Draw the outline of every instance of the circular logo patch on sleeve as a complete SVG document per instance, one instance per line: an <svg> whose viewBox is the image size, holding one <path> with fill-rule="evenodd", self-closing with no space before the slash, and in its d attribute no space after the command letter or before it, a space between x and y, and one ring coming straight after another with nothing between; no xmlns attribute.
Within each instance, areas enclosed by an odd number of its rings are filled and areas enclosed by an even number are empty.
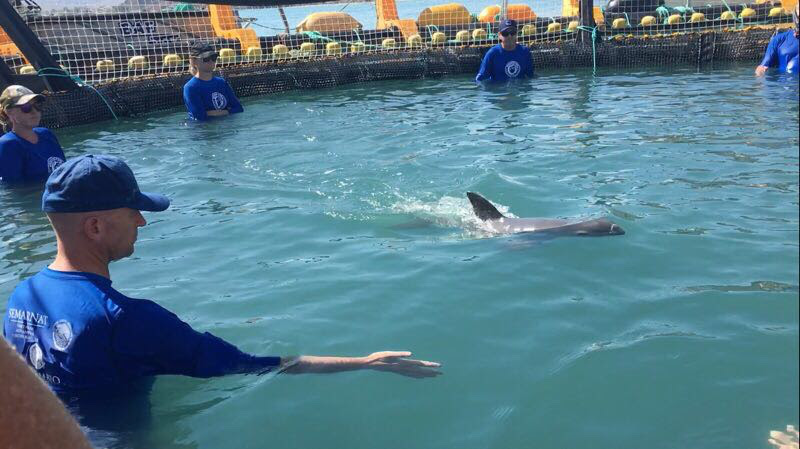
<svg viewBox="0 0 800 449"><path fill-rule="evenodd" d="M33 343L35 344L31 345L28 351L28 360L35 370L41 370L45 365L43 356L43 352L41 348L38 343Z"/></svg>
<svg viewBox="0 0 800 449"><path fill-rule="evenodd" d="M72 341L73 335L71 324L65 320L58 320L53 326L53 347L60 351L65 351Z"/></svg>

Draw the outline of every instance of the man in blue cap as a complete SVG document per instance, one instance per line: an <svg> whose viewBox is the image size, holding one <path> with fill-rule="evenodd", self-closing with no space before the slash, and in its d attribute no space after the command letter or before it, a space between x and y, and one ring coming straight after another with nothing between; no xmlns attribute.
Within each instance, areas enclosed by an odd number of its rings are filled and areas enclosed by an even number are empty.
<svg viewBox="0 0 800 449"><path fill-rule="evenodd" d="M84 155L67 161L55 170L47 180L41 204L56 234L57 252L55 260L37 274L19 284L11 295L4 321L4 335L12 345L56 392L73 392L103 389L117 389L135 380L161 374L179 374L197 377L208 377L236 373L262 373L273 370L290 373L325 373L364 369L387 371L412 377L432 377L440 374L437 363L408 359L410 352L379 352L363 357L274 357L249 355L210 333L198 333L172 313L152 301L127 297L111 286L109 263L133 254L138 228L147 224L140 211L162 211L168 208L169 200L163 195L141 192L132 171L121 159L111 156Z"/></svg>
<svg viewBox="0 0 800 449"><path fill-rule="evenodd" d="M478 82L484 81L501 82L513 79L532 78L534 73L532 58L529 48L523 45L517 44L517 21L508 19L501 22L499 29L500 44L494 46L488 50L484 57L476 78Z"/></svg>

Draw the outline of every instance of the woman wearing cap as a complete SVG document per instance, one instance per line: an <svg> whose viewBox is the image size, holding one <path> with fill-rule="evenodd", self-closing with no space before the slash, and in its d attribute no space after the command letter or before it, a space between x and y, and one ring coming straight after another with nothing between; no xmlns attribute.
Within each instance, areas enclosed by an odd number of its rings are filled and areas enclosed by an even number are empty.
<svg viewBox="0 0 800 449"><path fill-rule="evenodd" d="M213 76L218 54L211 45L201 42L193 44L190 50L190 70L194 77L185 84L183 94L185 103L191 119L201 121L205 120L209 117L223 116L235 113L243 112L242 106L228 83L222 78Z"/></svg>
<svg viewBox="0 0 800 449"><path fill-rule="evenodd" d="M800 3L795 6L793 13L794 29L775 34L771 40L766 50L763 60L755 70L756 76L761 76L765 74L769 67L777 67L779 72L794 73L800 72L800 68L798 58L798 35L800 32L800 25L798 17L800 13Z"/></svg>
<svg viewBox="0 0 800 449"><path fill-rule="evenodd" d="M530 51L526 46L517 44L517 22L510 19L500 22L499 33L501 43L489 49L485 55L476 78L477 82L486 81L500 82L527 77L532 79L534 70Z"/></svg>
<svg viewBox="0 0 800 449"><path fill-rule="evenodd" d="M0 139L0 181L7 183L22 183L44 181L53 170L65 161L65 155L58 141L52 132L46 128L38 127L45 98L20 85L11 85L6 88L0 97L0 121L7 132Z"/></svg>

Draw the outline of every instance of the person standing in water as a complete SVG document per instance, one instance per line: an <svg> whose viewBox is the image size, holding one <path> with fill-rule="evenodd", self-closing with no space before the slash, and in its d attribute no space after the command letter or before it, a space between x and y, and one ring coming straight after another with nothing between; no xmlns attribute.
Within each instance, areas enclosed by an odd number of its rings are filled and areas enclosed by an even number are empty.
<svg viewBox="0 0 800 449"><path fill-rule="evenodd" d="M210 44L203 42L195 42L190 49L190 72L194 75L184 86L183 93L184 101L191 120L204 121L211 117L218 117L243 112L243 108L229 84L222 78L213 75L219 54Z"/></svg>
<svg viewBox="0 0 800 449"><path fill-rule="evenodd" d="M770 41L766 50L762 62L756 67L755 72L756 76L761 76L765 74L770 67L777 67L779 72L794 73L800 73L800 62L798 59L798 36L800 33L800 3L797 3L793 12L793 17L794 29L775 34Z"/></svg>
<svg viewBox="0 0 800 449"><path fill-rule="evenodd" d="M0 94L0 123L9 130L0 139L0 182L11 184L43 182L53 170L66 160L63 150L55 136L50 130L39 126L45 101L45 97L21 85L10 85Z"/></svg>
<svg viewBox="0 0 800 449"><path fill-rule="evenodd" d="M108 264L133 254L139 228L147 224L141 211L163 211L169 207L169 200L163 195L141 192L133 173L125 162L114 156L85 155L69 160L53 172L46 183L41 205L56 234L57 254L52 263L18 285L9 299L2 334L56 393L106 392L124 391L140 380L163 374L209 377L240 373L264 373L270 371L290 373L330 373L365 369L389 372L416 378L434 377L440 374L438 363L410 359L408 351L380 351L361 357L305 356L280 357L251 355L210 333L198 332L171 312L152 301L127 297L112 286Z"/></svg>
<svg viewBox="0 0 800 449"><path fill-rule="evenodd" d="M499 34L501 43L488 50L484 57L476 78L477 82L486 81L501 82L513 79L530 78L534 77L534 70L531 53L528 47L517 43L517 33L518 29L516 21L509 19L500 23Z"/></svg>

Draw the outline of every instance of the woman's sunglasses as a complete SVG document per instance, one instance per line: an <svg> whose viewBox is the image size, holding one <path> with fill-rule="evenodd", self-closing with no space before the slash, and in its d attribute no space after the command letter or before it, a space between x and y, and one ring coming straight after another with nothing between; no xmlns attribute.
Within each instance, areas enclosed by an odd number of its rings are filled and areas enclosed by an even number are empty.
<svg viewBox="0 0 800 449"><path fill-rule="evenodd" d="M40 112L42 112L42 107L41 102L31 102L18 106L21 111L26 114L30 113L35 109Z"/></svg>
<svg viewBox="0 0 800 449"><path fill-rule="evenodd" d="M505 30L500 33L500 34L505 37L518 34L516 30Z"/></svg>

